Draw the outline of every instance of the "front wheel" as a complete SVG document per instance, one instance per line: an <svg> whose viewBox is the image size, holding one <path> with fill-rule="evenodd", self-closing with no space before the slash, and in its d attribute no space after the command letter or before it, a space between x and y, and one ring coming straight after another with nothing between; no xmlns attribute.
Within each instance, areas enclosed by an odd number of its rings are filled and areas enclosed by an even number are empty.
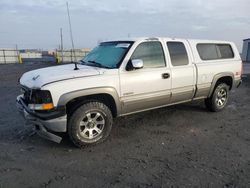
<svg viewBox="0 0 250 188"><path fill-rule="evenodd" d="M104 104L100 102L88 102L79 107L72 115L69 120L68 127L68 133L70 138L74 144L78 147L83 147L89 145L93 145L104 141L108 136L110 132L112 127L113 119L112 114L109 108Z"/></svg>
<svg viewBox="0 0 250 188"><path fill-rule="evenodd" d="M228 85L224 83L219 83L221 84L218 84L213 93L212 96L206 99L205 100L205 104L208 109L213 112L216 112L222 110L226 105L228 101L229 87Z"/></svg>

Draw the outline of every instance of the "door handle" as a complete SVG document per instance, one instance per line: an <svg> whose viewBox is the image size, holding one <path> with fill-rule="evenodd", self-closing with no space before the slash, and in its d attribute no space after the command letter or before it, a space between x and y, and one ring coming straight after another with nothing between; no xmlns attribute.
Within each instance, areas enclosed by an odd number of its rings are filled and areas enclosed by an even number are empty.
<svg viewBox="0 0 250 188"><path fill-rule="evenodd" d="M168 73L163 73L162 76L163 79L168 79L170 76L170 74Z"/></svg>

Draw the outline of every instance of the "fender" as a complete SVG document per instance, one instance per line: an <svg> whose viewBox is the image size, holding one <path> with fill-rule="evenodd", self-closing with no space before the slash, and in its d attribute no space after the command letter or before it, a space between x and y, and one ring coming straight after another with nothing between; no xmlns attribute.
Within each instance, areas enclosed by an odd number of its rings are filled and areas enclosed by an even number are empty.
<svg viewBox="0 0 250 188"><path fill-rule="evenodd" d="M234 74L231 72L221 72L223 73L216 74L213 79L210 89L208 97L210 97L212 94L214 90L214 88L217 82L220 78L228 76L232 78L232 83L234 86Z"/></svg>
<svg viewBox="0 0 250 188"><path fill-rule="evenodd" d="M121 112L121 103L119 99L119 96L115 88L111 87L98 87L94 88L89 88L81 90L78 90L63 94L64 95L60 96L58 103L58 106L64 106L70 101L76 98L81 97L98 94L108 94L112 96L115 102L117 111L117 115L119 116Z"/></svg>

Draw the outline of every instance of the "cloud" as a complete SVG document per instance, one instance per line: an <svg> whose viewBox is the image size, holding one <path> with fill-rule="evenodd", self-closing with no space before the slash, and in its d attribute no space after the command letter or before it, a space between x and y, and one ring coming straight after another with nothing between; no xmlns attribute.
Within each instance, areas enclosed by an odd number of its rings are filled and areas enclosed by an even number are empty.
<svg viewBox="0 0 250 188"><path fill-rule="evenodd" d="M193 24L192 29L198 31L203 31L207 30L208 27L203 25L194 25Z"/></svg>
<svg viewBox="0 0 250 188"><path fill-rule="evenodd" d="M74 34L78 40L76 42L78 46L94 46L99 39L115 38L128 36L129 33L132 36L166 36L200 38L212 39L233 40L240 46L242 38L249 38L250 23L249 19L250 15L250 7L249 0L222 0L218 1L212 0L191 0L187 1L179 0L83 0L68 0L69 2ZM60 0L0 0L0 24L6 26L0 28L2 32L9 33L9 37L0 35L0 41L4 41L4 43L24 43L30 46L49 47L58 45L58 32L60 27L64 27L65 41L67 47L68 30L66 8L66 1Z"/></svg>

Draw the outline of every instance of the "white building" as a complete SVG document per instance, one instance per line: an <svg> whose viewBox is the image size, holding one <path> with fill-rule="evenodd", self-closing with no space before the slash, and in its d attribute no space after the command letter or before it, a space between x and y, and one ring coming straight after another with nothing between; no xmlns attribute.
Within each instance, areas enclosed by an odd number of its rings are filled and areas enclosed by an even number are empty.
<svg viewBox="0 0 250 188"><path fill-rule="evenodd" d="M242 60L242 61L249 62L250 62L250 38L246 39L244 39L243 41L242 56L241 54Z"/></svg>

